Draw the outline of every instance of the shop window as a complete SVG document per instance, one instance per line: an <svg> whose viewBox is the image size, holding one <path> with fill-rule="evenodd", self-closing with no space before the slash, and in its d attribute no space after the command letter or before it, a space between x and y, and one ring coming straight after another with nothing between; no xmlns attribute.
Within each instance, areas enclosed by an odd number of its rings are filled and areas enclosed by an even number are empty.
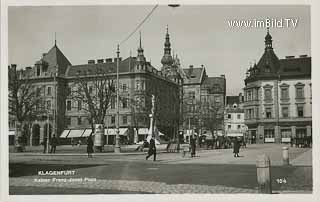
<svg viewBox="0 0 320 202"><path fill-rule="evenodd" d="M264 133L265 138L274 138L275 137L274 133L274 129L266 129L265 128Z"/></svg>
<svg viewBox="0 0 320 202"><path fill-rule="evenodd" d="M111 124L115 124L115 116L111 116Z"/></svg>

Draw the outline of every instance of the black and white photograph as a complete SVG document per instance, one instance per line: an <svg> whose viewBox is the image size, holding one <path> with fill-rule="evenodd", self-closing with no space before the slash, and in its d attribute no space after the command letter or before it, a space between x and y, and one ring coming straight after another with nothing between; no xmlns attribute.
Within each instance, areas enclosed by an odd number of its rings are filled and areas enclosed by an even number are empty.
<svg viewBox="0 0 320 202"><path fill-rule="evenodd" d="M314 163L314 156L316 129L313 95L318 94L313 82L317 77L313 71L313 57L318 56L311 49L311 4L285 5L249 4L245 5L183 4L183 2L164 4L153 4L53 5L10 5L6 7L7 23L7 57L1 65L1 72L6 74L5 90L1 81L1 100L6 100L1 107L7 125L1 127L1 144L5 143L7 178L8 197L25 195L30 196L70 195L77 196L120 196L179 195L192 194L198 195L209 194L213 197L219 194L288 196L298 194L313 197L315 192Z"/></svg>

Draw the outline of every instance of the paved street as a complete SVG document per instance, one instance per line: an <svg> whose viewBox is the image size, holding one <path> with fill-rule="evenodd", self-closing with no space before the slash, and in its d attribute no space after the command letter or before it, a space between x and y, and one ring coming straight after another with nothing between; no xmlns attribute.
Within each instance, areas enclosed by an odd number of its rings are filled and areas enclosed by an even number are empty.
<svg viewBox="0 0 320 202"><path fill-rule="evenodd" d="M158 153L156 162L146 161L144 153L135 153L115 154L111 153L97 154L92 159L88 159L85 154L73 155L60 153L55 155L46 155L35 153L10 153L10 194L65 194L94 193L196 193L257 193L256 170L255 163L257 155L264 153L270 156L272 167L272 184L274 193L312 193L312 187L312 155L311 149L303 148L289 148L290 154L291 166L282 166L281 154L283 145L265 144L263 145L250 145L246 148L240 150L240 158L234 158L231 149L217 150L198 150L196 158L182 157L181 153ZM75 176L38 176L38 171L53 171L56 170L75 170ZM286 179L286 184L278 184L276 179ZM49 179L49 181L41 182L37 179ZM58 182L54 178L64 180Z"/></svg>

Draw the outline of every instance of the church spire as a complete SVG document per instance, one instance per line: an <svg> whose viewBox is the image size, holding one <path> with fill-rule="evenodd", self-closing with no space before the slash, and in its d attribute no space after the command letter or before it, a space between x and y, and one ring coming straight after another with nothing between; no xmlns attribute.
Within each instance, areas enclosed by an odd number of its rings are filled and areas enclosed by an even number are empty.
<svg viewBox="0 0 320 202"><path fill-rule="evenodd" d="M173 59L171 55L171 46L169 33L168 29L168 25L167 24L166 33L164 47L164 54L161 60L161 62L163 66L164 67L171 66L173 63Z"/></svg>
<svg viewBox="0 0 320 202"><path fill-rule="evenodd" d="M141 31L140 32L139 43L138 52L137 61L145 61L144 52L143 47L142 49Z"/></svg>
<svg viewBox="0 0 320 202"><path fill-rule="evenodd" d="M273 49L272 46L272 37L269 32L269 26L267 29L267 35L265 37L265 50L272 50Z"/></svg>

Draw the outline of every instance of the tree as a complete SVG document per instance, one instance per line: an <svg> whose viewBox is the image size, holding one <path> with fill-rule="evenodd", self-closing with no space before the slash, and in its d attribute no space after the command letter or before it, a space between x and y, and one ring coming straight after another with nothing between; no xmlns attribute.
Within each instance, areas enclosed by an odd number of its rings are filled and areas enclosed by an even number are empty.
<svg viewBox="0 0 320 202"><path fill-rule="evenodd" d="M104 130L104 122L107 112L110 107L111 101L115 96L115 87L114 83L113 76L108 75L105 71L100 68L96 68L92 75L83 74L81 75L78 71L77 77L75 81L71 91L71 97L75 100L81 103L81 110L87 111L89 115L88 119L91 125L92 131L95 132L95 125L99 124L103 126L100 130ZM102 149L103 144L101 145L95 145ZM82 104L85 106L82 108ZM94 137L97 138L97 136Z"/></svg>
<svg viewBox="0 0 320 202"><path fill-rule="evenodd" d="M215 137L215 134L218 134L218 130L220 125L222 124L221 122L223 118L223 108L219 105L214 104L214 103L210 105L209 103L206 103L202 105L204 114L203 115L204 123L205 127L209 129L212 134L212 138L214 141ZM213 145L212 146L213 148Z"/></svg>
<svg viewBox="0 0 320 202"><path fill-rule="evenodd" d="M43 98L41 95L41 89L36 87L37 86L33 84L33 80L31 78L31 70L17 70L16 65L8 66L9 102L9 115L13 115L16 122L15 147L19 151L23 149L22 138L22 127L23 125L31 122L36 119L40 114L44 112L44 108L41 104L43 103Z"/></svg>

